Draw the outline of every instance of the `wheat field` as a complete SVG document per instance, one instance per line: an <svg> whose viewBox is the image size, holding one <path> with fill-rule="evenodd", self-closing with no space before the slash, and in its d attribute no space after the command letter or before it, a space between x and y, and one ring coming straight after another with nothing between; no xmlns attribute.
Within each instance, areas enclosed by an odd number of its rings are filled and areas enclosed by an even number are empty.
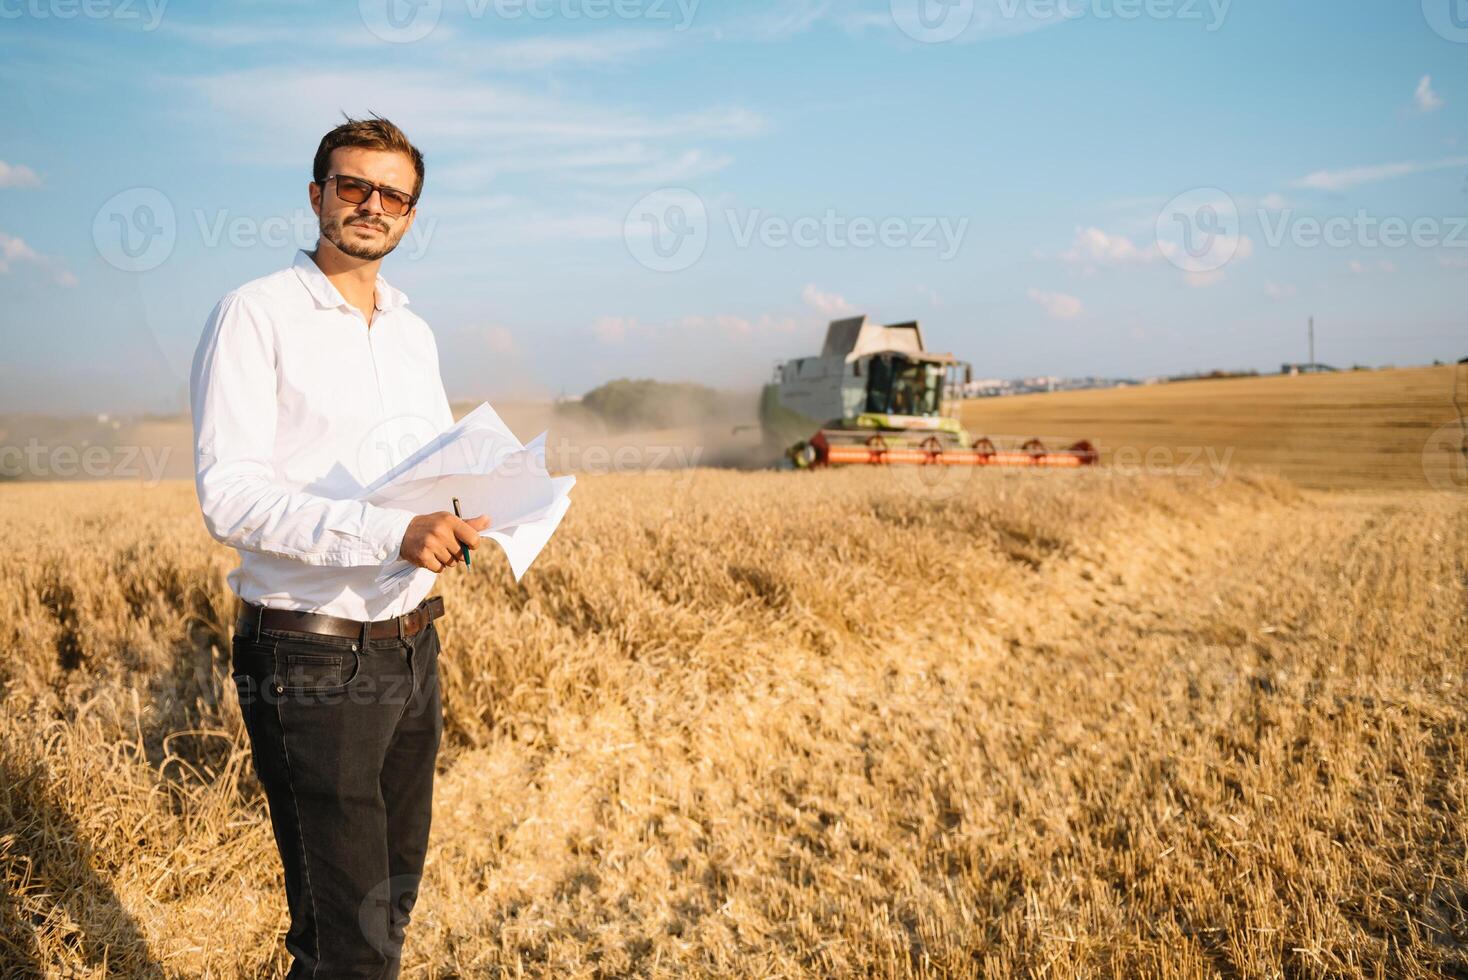
<svg viewBox="0 0 1468 980"><path fill-rule="evenodd" d="M973 400L963 403L961 416L971 433L1023 437L1041 435L1057 446L1084 437L1096 443L1107 465L1143 472L1169 469L1191 475L1209 475L1235 468L1284 476L1305 487L1331 489L1422 489L1452 487L1468 491L1468 472L1450 450L1464 439L1457 419L1468 412L1468 365L1437 366L1311 375L1253 377Z"/></svg>
<svg viewBox="0 0 1468 980"><path fill-rule="evenodd" d="M518 586L498 554L441 578L445 732L424 890L407 937L405 977L818 976L1419 977L1468 974L1468 693L1464 692L1468 501L1462 493L1318 494L1273 477L971 471L932 484L917 471L738 472L700 470L582 477L559 535ZM281 873L228 672L231 553L205 535L189 482L29 484L0 487L0 529L10 546L0 579L7 656L0 661L0 976L279 978L285 969Z"/></svg>

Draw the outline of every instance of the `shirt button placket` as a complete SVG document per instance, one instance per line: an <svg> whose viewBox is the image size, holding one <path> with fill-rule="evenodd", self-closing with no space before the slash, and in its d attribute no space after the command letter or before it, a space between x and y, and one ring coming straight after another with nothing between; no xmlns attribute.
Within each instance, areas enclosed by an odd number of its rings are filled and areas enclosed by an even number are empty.
<svg viewBox="0 0 1468 980"><path fill-rule="evenodd" d="M376 338L380 336L383 313L379 311L375 314L373 325L365 328L369 359L372 364L377 393L378 409L380 416L386 412L386 406L380 366L376 353Z"/></svg>

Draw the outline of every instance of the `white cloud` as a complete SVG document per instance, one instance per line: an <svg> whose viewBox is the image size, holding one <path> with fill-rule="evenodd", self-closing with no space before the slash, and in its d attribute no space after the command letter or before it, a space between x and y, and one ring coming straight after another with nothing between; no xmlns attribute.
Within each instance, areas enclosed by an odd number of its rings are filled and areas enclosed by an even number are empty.
<svg viewBox="0 0 1468 980"><path fill-rule="evenodd" d="M1031 287L1028 291L1028 297L1043 308L1049 316L1055 319L1073 319L1081 315L1085 311L1082 301L1076 297L1061 293L1047 293Z"/></svg>
<svg viewBox="0 0 1468 980"><path fill-rule="evenodd" d="M848 11L837 14L837 22L847 29L858 32L870 29L891 33L895 36L924 37L935 31L945 38L951 38L959 44L1005 39L1065 24L1077 17L1062 4L1030 4L1000 0L974 0L950 3L945 7L925 8L921 2L887 0L877 4L878 10ZM926 18L935 12L939 18L938 24L929 24Z"/></svg>
<svg viewBox="0 0 1468 980"><path fill-rule="evenodd" d="M171 15L158 22L162 32L176 37L185 43L214 48L237 48L263 46L278 47L306 45L318 50L328 47L343 49L366 49L380 46L382 41L363 28L330 32L306 31L297 23L284 23L273 26L242 22L206 24L183 22ZM447 41L453 34L444 25L439 25L426 40Z"/></svg>
<svg viewBox="0 0 1468 980"><path fill-rule="evenodd" d="M1274 211L1282 210L1289 206L1289 202L1283 195L1276 193L1270 193L1259 199L1258 203L1259 207L1265 210Z"/></svg>
<svg viewBox="0 0 1468 980"><path fill-rule="evenodd" d="M814 284L807 284L802 293L802 298L807 305L824 316L832 318L852 315L855 311L853 306L843 297L837 294L823 292Z"/></svg>
<svg viewBox="0 0 1468 980"><path fill-rule="evenodd" d="M1430 113L1442 108L1445 103L1433 89L1431 75L1424 75L1420 81L1414 95L1414 105L1417 111L1423 113Z"/></svg>
<svg viewBox="0 0 1468 980"><path fill-rule="evenodd" d="M78 285L78 279L58 260L37 252L22 239L0 232L0 275L10 275L17 265L24 264L32 266L41 272L55 284L64 287L73 287Z"/></svg>
<svg viewBox="0 0 1468 980"><path fill-rule="evenodd" d="M252 138L262 132L289 136L300 132L312 134L316 143L323 122L339 118L343 92L349 92L354 105L370 106L389 118L411 120L409 134L417 141L457 142L489 138L505 142L505 157L514 158L528 144L567 147L585 143L672 138L742 138L760 134L767 128L762 115L736 107L716 107L656 117L496 83L468 80L448 70L423 69L386 75L376 70L328 69L283 70L272 66L188 79L207 110L236 112Z"/></svg>
<svg viewBox="0 0 1468 980"><path fill-rule="evenodd" d="M763 115L737 106L717 106L659 115L562 95L560 89L540 90L468 77L454 66L438 64L388 76L376 70L319 68L287 69L272 66L176 80L181 90L196 102L191 111L204 118L231 117L231 150L247 160L262 158L275 145L315 145L325 127L338 119L344 108L357 114L369 108L399 122L434 161L427 174L431 183L437 171L478 178L480 187L502 174L524 172L581 183L661 185L715 172L730 164L730 157L693 145L698 142L746 139L767 131Z"/></svg>
<svg viewBox="0 0 1468 980"><path fill-rule="evenodd" d="M1222 280L1224 273L1222 266L1232 262L1245 260L1253 254L1253 242L1249 237L1234 233L1215 233L1209 237L1210 249L1203 255L1195 256L1186 250L1180 242L1167 240L1141 245L1124 235L1108 233L1096 227L1077 228L1076 236L1069 248L1058 257L1068 263L1080 265L1084 275L1095 275L1099 268L1148 265L1164 259L1185 273L1188 285L1195 287L1210 286Z"/></svg>
<svg viewBox="0 0 1468 980"><path fill-rule="evenodd" d="M750 32L756 37L768 40L784 40L803 32L823 17L831 6L830 0L781 0L771 8L765 11L759 16L750 18L747 10L740 9L740 13L745 20L743 30Z"/></svg>
<svg viewBox="0 0 1468 980"><path fill-rule="evenodd" d="M1162 253L1156 243L1146 247L1140 246L1124 235L1112 235L1096 227L1078 228L1070 248L1060 254L1060 258L1065 262L1102 265L1145 264L1162 257Z"/></svg>
<svg viewBox="0 0 1468 980"><path fill-rule="evenodd" d="M1445 268L1468 269L1468 256L1439 256L1439 264Z"/></svg>
<svg viewBox="0 0 1468 980"><path fill-rule="evenodd" d="M579 37L557 37L545 36L474 47L476 64L492 70L537 71L573 65L605 65L626 63L648 52L668 47L670 34L637 33L607 34L598 33Z"/></svg>
<svg viewBox="0 0 1468 980"><path fill-rule="evenodd" d="M10 164L0 159L0 188L14 188L37 187L41 185L41 180L34 170L24 165Z"/></svg>
<svg viewBox="0 0 1468 980"><path fill-rule="evenodd" d="M597 339L606 344L619 344L626 340L629 329L635 328L637 323L635 318L603 316L594 323L592 330Z"/></svg>
<svg viewBox="0 0 1468 980"><path fill-rule="evenodd" d="M670 32L639 32L601 33L579 37L536 36L513 40L465 45L462 35L447 23L440 23L418 43L435 45L433 58L460 71L538 72L557 68L613 66L628 63L645 54L670 46L675 35ZM220 23L208 24L185 22L171 16L160 23L163 31L189 44L210 48L245 48L250 47L332 49L342 53L381 48L381 40L363 28L324 32L302 30L299 24Z"/></svg>
<svg viewBox="0 0 1468 980"><path fill-rule="evenodd" d="M733 157L721 154L710 154L700 149L691 149L674 158L659 158L642 167L619 170L612 169L604 173L576 173L569 176L584 182L612 186L677 184L721 171L733 162Z"/></svg>
<svg viewBox="0 0 1468 980"><path fill-rule="evenodd" d="M1298 292L1297 287L1291 284L1281 284L1270 281L1265 283L1265 294L1271 298L1279 300L1291 299L1297 296Z"/></svg>
<svg viewBox="0 0 1468 980"><path fill-rule="evenodd" d="M1437 161L1423 162L1410 161L1359 167L1333 171L1327 170L1317 171L1293 182L1293 186L1314 190L1339 191L1369 183L1423 173L1468 166L1468 157L1455 157Z"/></svg>
<svg viewBox="0 0 1468 980"><path fill-rule="evenodd" d="M1225 276L1227 266L1250 259L1254 252L1254 243L1250 237L1234 233L1215 233L1207 237L1207 250L1199 254L1195 254L1176 241L1160 242L1158 248L1171 264L1186 273L1185 279L1188 285L1195 288L1210 286L1222 281Z"/></svg>
<svg viewBox="0 0 1468 980"><path fill-rule="evenodd" d="M0 232L0 273L9 273L11 263L18 261L38 261L40 256L20 238L6 235Z"/></svg>

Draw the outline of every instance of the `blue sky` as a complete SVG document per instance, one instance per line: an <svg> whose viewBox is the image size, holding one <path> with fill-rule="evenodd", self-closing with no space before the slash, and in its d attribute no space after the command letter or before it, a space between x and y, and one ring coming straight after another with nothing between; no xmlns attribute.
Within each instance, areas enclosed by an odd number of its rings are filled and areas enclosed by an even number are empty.
<svg viewBox="0 0 1468 980"><path fill-rule="evenodd" d="M305 191L315 144L342 116L379 112L403 126L428 159L418 226L384 267L436 332L452 398L573 395L619 375L753 387L779 359L815 352L829 318L860 311L883 321L921 319L930 344L973 362L977 375L1147 375L1219 368L1269 368L1304 357L1305 319L1316 316L1321 361L1406 365L1468 354L1468 0L1267 3L1260 0L930 0L765 3L718 0L400 0L198 3L129 0L0 0L0 340L0 411L179 410L191 354L208 311L228 289L281 267L315 238Z"/></svg>

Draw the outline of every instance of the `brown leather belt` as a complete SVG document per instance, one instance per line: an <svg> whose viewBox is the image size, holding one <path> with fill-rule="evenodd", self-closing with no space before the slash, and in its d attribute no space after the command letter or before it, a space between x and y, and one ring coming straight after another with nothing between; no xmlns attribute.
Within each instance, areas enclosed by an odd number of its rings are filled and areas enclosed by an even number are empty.
<svg viewBox="0 0 1468 980"><path fill-rule="evenodd" d="M432 621L445 613L442 596L434 596L425 600L412 610L394 618L366 623L352 619L310 612L271 608L244 601L234 629L237 635L256 638L262 630L285 630L348 638L362 638L365 626L368 639L405 639L414 636Z"/></svg>

